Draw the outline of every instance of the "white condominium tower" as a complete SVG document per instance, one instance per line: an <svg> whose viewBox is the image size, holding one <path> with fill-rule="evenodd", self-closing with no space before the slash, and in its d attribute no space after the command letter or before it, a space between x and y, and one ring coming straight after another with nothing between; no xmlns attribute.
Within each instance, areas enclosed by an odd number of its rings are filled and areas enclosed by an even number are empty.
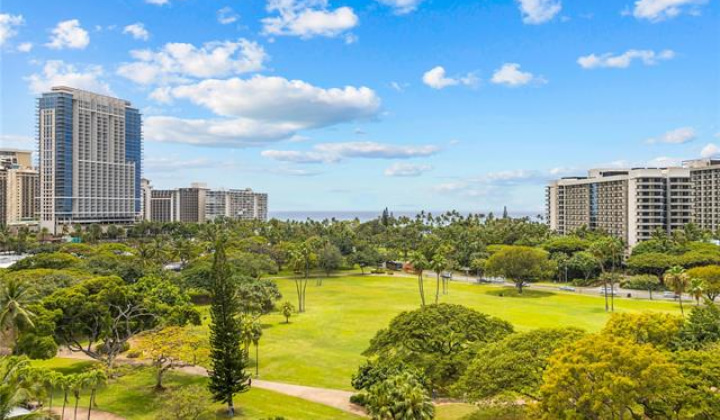
<svg viewBox="0 0 720 420"><path fill-rule="evenodd" d="M140 112L127 101L68 87L52 87L51 92L43 93L38 100L38 131L40 186L40 224L54 233L62 232L63 226L78 224L123 224L132 223L141 215L142 125Z"/></svg>
<svg viewBox="0 0 720 420"><path fill-rule="evenodd" d="M551 182L546 191L547 221L551 229L560 234L567 234L583 226L593 229L601 229L621 239L630 247L650 238L657 229L669 233L692 222L704 229L715 231L720 227L720 161L710 160L686 161L682 167L615 169L591 169L586 177L569 177Z"/></svg>

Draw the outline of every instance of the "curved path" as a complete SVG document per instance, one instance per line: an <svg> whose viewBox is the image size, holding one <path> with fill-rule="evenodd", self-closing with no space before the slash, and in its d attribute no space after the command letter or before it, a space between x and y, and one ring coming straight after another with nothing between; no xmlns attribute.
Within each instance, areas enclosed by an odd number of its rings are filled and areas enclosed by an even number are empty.
<svg viewBox="0 0 720 420"><path fill-rule="evenodd" d="M334 389L311 387L256 379L252 379L251 386L307 400L313 402L329 406L349 413L361 416L366 416L366 412L362 407L350 402L350 398L353 394L353 392ZM197 376L208 376L207 370L199 366L185 366L174 369L174 370ZM58 353L57 357L82 360L93 360L84 354L70 351L66 349L61 349ZM122 358L117 358L117 362L135 365L148 364L148 361ZM119 417L111 418L96 417L99 420L124 420Z"/></svg>
<svg viewBox="0 0 720 420"><path fill-rule="evenodd" d="M126 419L117 415L107 412L95 410L91 410L91 420L126 420ZM67 407L65 411L65 416L62 420L74 420L74 411L73 407ZM78 409L78 418L84 419L87 418L87 409L82 407ZM62 407L53 407L52 412L60 418L62 411Z"/></svg>

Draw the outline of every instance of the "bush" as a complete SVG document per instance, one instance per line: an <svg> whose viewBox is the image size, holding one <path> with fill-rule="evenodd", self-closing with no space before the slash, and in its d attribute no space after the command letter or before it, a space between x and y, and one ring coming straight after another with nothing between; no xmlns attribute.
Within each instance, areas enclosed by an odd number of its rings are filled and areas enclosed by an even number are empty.
<svg viewBox="0 0 720 420"><path fill-rule="evenodd" d="M580 278L578 279L574 279L570 282L575 286L580 287L590 287L598 285L600 282L600 280L596 278L588 279Z"/></svg>
<svg viewBox="0 0 720 420"><path fill-rule="evenodd" d="M126 353L125 357L129 359L135 359L139 358L143 355L142 351L136 350L131 350Z"/></svg>
<svg viewBox="0 0 720 420"><path fill-rule="evenodd" d="M25 333L20 335L15 350L17 354L25 355L32 359L50 359L56 356L58 350L58 346L52 336L45 336L32 333Z"/></svg>
<svg viewBox="0 0 720 420"><path fill-rule="evenodd" d="M464 417L460 420L524 420L528 418L527 410L523 405L509 404L505 405L481 406L479 410Z"/></svg>
<svg viewBox="0 0 720 420"><path fill-rule="evenodd" d="M209 292L202 289L191 289L188 291L188 295L191 301L194 305L209 305L211 302L211 297Z"/></svg>
<svg viewBox="0 0 720 420"><path fill-rule="evenodd" d="M101 354L104 355L108 352L107 351L103 342L100 342L96 347L96 351ZM122 347L121 353L127 352L130 348L130 344L127 342L125 342Z"/></svg>
<svg viewBox="0 0 720 420"><path fill-rule="evenodd" d="M365 394L360 393L358 394L353 394L350 398L350 402L357 405L361 406L365 406L367 403L367 399L365 395Z"/></svg>
<svg viewBox="0 0 720 420"><path fill-rule="evenodd" d="M645 291L649 290L658 291L662 291L666 288L660 283L658 278L654 275L649 275L638 275L626 278L620 281L620 285L622 288L634 290L641 290Z"/></svg>

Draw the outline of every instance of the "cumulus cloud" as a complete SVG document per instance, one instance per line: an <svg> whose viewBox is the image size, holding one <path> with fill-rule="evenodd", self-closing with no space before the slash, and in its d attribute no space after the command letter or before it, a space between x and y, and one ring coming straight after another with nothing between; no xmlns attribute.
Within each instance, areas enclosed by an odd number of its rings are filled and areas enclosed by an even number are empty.
<svg viewBox="0 0 720 420"><path fill-rule="evenodd" d="M622 54L616 55L609 53L599 55L593 54L585 56L579 57L577 61L580 66L585 69L604 68L626 68L630 66L633 61L638 61L646 65L654 65L661 61L671 60L676 56L673 50L665 50L658 52L650 50L639 50L631 49Z"/></svg>
<svg viewBox="0 0 720 420"><path fill-rule="evenodd" d="M358 25L359 19L351 7L340 7L336 9L330 9L327 0L268 0L267 11L278 15L262 19L263 31L266 35L279 36L297 36L304 39L312 38L317 36L334 37L342 34Z"/></svg>
<svg viewBox="0 0 720 420"><path fill-rule="evenodd" d="M637 0L634 5L633 14L636 18L641 19L648 20L652 22L658 22L673 18L683 13L683 12L697 14L700 6L707 3L707 0Z"/></svg>
<svg viewBox="0 0 720 420"><path fill-rule="evenodd" d="M160 6L165 5L170 3L170 0L145 0L146 3Z"/></svg>
<svg viewBox="0 0 720 420"><path fill-rule="evenodd" d="M716 157L720 156L720 147L712 143L708 143L701 151L701 157L704 158L709 158Z"/></svg>
<svg viewBox="0 0 720 420"><path fill-rule="evenodd" d="M16 28L24 23L24 19L22 15L0 14L0 46L4 45L7 40L8 40L17 34Z"/></svg>
<svg viewBox="0 0 720 420"><path fill-rule="evenodd" d="M217 11L217 19L219 23L225 25L233 23L238 20L239 16L231 7L223 7Z"/></svg>
<svg viewBox="0 0 720 420"><path fill-rule="evenodd" d="M17 47L17 50L20 52L26 53L31 51L33 48L33 44L30 42L22 42L24 43L20 43Z"/></svg>
<svg viewBox="0 0 720 420"><path fill-rule="evenodd" d="M232 78L225 80L208 79L198 83L164 88L153 93L155 98L165 100L183 99L204 107L225 118L205 119L184 119L164 116L147 118L145 132L148 140L180 142L199 145L241 147L255 146L293 137L301 130L318 128L375 117L380 110L380 100L373 90L365 87L320 88L298 80L289 80L279 77L258 76L247 79Z"/></svg>
<svg viewBox="0 0 720 420"><path fill-rule="evenodd" d="M460 179L436 185L432 188L439 193L450 194L468 197L477 197L494 196L499 193L506 192L508 188L526 185L542 185L557 176L550 171L524 170L507 170L505 171L491 172L479 176Z"/></svg>
<svg viewBox="0 0 720 420"><path fill-rule="evenodd" d="M677 144L683 144L695 140L697 136L694 128L690 127L682 127L677 129L671 130L665 133L661 136L656 138L650 138L645 142L652 144L656 143Z"/></svg>
<svg viewBox="0 0 720 420"><path fill-rule="evenodd" d="M140 84L150 84L174 81L185 81L189 78L221 77L257 71L261 70L268 57L264 49L255 42L240 38L237 42L229 41L207 43L199 47L186 43L168 43L158 50L154 51L148 49L131 51L131 55L136 61L121 65L118 69L118 74Z"/></svg>
<svg viewBox="0 0 720 420"><path fill-rule="evenodd" d="M466 76L460 77L448 77L446 74L446 70L441 66L437 66L423 74L423 83L432 88L439 90L451 86L461 85L472 86L477 85L478 81L477 77L473 74L469 72Z"/></svg>
<svg viewBox="0 0 720 420"><path fill-rule="evenodd" d="M150 172L171 172L184 171L188 169L206 168L216 166L220 163L206 158L184 159L180 159L176 156L170 157L150 157L144 160L144 167Z"/></svg>
<svg viewBox="0 0 720 420"><path fill-rule="evenodd" d="M562 6L560 0L517 0L522 16L523 22L527 24L541 24L552 20L561 10Z"/></svg>
<svg viewBox="0 0 720 420"><path fill-rule="evenodd" d="M372 89L365 87L321 88L300 80L290 80L277 76L270 77L258 75L248 79L232 78L224 80L210 79L194 84L175 86L169 91L173 98L189 100L194 103L205 107L222 116L251 118L261 120L278 120L291 121L306 127L317 127L374 117L380 109L380 99Z"/></svg>
<svg viewBox="0 0 720 420"><path fill-rule="evenodd" d="M406 163L399 162L393 164L389 167L384 170L384 175L392 177L416 177L421 175L426 172L430 171L434 168L431 165Z"/></svg>
<svg viewBox="0 0 720 420"><path fill-rule="evenodd" d="M49 91L51 87L63 85L110 95L112 95L112 91L107 83L101 80L104 74L102 66L96 65L91 65L80 67L66 63L61 60L48 60L43 67L42 72L33 74L25 78L29 83L29 87L32 93L37 94L44 92Z"/></svg>
<svg viewBox="0 0 720 420"><path fill-rule="evenodd" d="M52 34L49 43L45 44L50 48L55 49L63 49L67 48L72 49L84 49L89 45L90 39L88 32L80 26L80 23L78 19L71 19L73 20L62 21L58 23L56 27L52 30Z"/></svg>
<svg viewBox="0 0 720 420"><path fill-rule="evenodd" d="M400 15L409 13L417 9L417 7L425 0L376 0L380 3L393 8L395 13Z"/></svg>
<svg viewBox="0 0 720 420"><path fill-rule="evenodd" d="M271 142L282 140L290 137L303 127L294 124L283 122L265 122L245 118L225 119L186 119L168 116L150 116L144 120L144 134L146 139L150 141L180 143L203 146L235 147L240 148L261 146Z"/></svg>
<svg viewBox="0 0 720 420"><path fill-rule="evenodd" d="M536 76L529 72L524 72L520 70L520 65L516 63L505 63L498 69L494 73L491 79L491 83L515 87L526 85L530 83L542 84L546 82L544 78Z"/></svg>
<svg viewBox="0 0 720 420"><path fill-rule="evenodd" d="M266 150L260 153L264 157L286 162L311 164L316 163L332 163L351 158L374 159L406 159L431 156L439 152L440 148L433 145L397 145L373 142L345 142L316 144L311 151Z"/></svg>
<svg viewBox="0 0 720 420"><path fill-rule="evenodd" d="M23 135L5 134L0 134L0 144L4 145L2 147L13 148L28 150L32 150L35 149L35 139L32 137Z"/></svg>
<svg viewBox="0 0 720 420"><path fill-rule="evenodd" d="M147 41L151 35L145 27L143 23L138 22L133 24L125 26L123 30L123 34L127 34L131 35L134 39Z"/></svg>

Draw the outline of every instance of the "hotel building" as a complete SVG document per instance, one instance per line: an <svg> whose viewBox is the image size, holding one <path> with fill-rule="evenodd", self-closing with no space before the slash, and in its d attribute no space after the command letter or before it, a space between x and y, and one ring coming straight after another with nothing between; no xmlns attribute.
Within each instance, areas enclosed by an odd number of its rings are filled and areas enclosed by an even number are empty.
<svg viewBox="0 0 720 420"><path fill-rule="evenodd" d="M96 223L101 224L131 224L141 215L142 137L142 126L141 115L128 101L67 87L53 87L50 92L44 93L38 100L37 117L38 121L40 224L54 233L61 231L63 225Z"/></svg>
<svg viewBox="0 0 720 420"><path fill-rule="evenodd" d="M569 177L551 182L546 190L547 222L552 230L560 234L567 234L583 226L593 229L601 229L621 239L630 247L649 238L658 229L669 234L689 223L694 222L704 229L717 230L720 225L719 209L720 199L720 161L707 160L687 161L682 167L617 169L592 169L586 177Z"/></svg>
<svg viewBox="0 0 720 420"><path fill-rule="evenodd" d="M14 225L28 223L36 223L38 212L38 172L32 168L32 151L9 149L1 149L0 154L0 225Z"/></svg>

